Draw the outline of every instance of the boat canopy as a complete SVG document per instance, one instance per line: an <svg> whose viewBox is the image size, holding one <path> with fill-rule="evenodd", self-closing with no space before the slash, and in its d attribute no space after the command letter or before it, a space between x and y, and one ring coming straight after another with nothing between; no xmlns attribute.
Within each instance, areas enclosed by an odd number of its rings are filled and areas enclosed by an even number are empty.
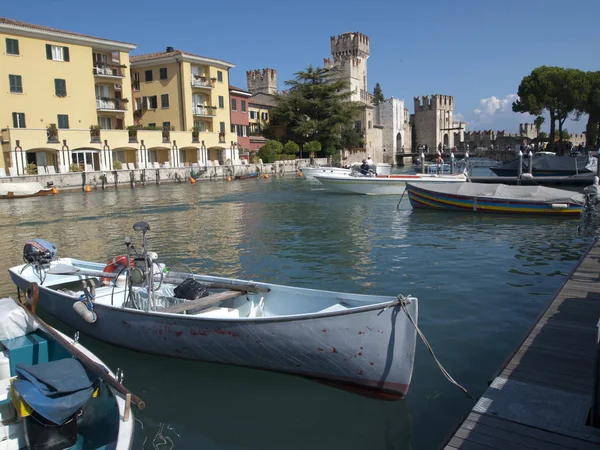
<svg viewBox="0 0 600 450"><path fill-rule="evenodd" d="M45 188L38 182L19 182L17 183L7 182L5 183L0 183L0 196L6 196L10 192L17 196L26 195L32 195L44 190Z"/></svg>

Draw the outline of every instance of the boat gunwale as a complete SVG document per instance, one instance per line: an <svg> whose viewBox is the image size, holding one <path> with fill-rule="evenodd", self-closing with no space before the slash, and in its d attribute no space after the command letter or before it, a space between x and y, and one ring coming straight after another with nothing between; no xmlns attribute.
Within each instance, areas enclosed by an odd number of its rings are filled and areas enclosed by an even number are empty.
<svg viewBox="0 0 600 450"><path fill-rule="evenodd" d="M383 310L393 306L400 306L397 297L388 296L390 301L354 307L349 307L343 310L323 312L316 312L293 315L258 317L204 317L190 314L172 313L157 311L145 311L114 305L95 303L95 308L105 308L111 310L121 310L130 313L156 317L169 318L175 318L199 322L228 322L242 324L260 324L276 322L301 321L356 314L365 313L377 310ZM39 283L39 289L76 302L79 298L57 290ZM8 268L11 276L15 276L27 283L31 283L26 279L12 270L16 268ZM274 286L289 287L274 284L263 284L266 286ZM317 291L320 292L328 292L341 294L335 291ZM418 302L418 298L412 297L411 298ZM369 296L366 294L351 294L354 295L364 295ZM42 307L44 302L40 302ZM306 288L296 288L299 289L308 289Z"/></svg>

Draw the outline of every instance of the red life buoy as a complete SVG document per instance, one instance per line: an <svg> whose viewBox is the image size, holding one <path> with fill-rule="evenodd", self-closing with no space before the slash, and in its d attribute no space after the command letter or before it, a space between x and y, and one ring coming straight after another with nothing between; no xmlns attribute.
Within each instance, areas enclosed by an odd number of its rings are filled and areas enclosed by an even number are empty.
<svg viewBox="0 0 600 450"><path fill-rule="evenodd" d="M103 272L112 273L116 271L120 272L127 267L127 256L123 255L120 255L115 257L107 264L103 270ZM102 285L109 285L112 279L107 277L102 277L101 280ZM133 261L131 261L129 266L133 267Z"/></svg>

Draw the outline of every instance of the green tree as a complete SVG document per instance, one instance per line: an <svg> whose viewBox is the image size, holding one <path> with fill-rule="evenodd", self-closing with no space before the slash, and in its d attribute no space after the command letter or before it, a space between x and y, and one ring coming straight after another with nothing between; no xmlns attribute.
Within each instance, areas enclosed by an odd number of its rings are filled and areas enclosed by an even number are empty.
<svg viewBox="0 0 600 450"><path fill-rule="evenodd" d="M569 115L579 110L584 103L589 94L589 82L584 72L574 69L565 69L557 67L542 66L533 70L530 75L523 78L518 89L519 98L513 103L512 108L515 112L527 113L539 116L544 111L548 111L550 118L550 136L555 136L556 124L558 124L558 136L562 139L562 127Z"/></svg>
<svg viewBox="0 0 600 450"><path fill-rule="evenodd" d="M380 84L377 82L374 88L373 93L373 105L377 105L381 103L385 100Z"/></svg>
<svg viewBox="0 0 600 450"><path fill-rule="evenodd" d="M283 153L290 155L294 155L298 153L299 153L300 148L298 144L292 141L288 141L283 147Z"/></svg>
<svg viewBox="0 0 600 450"><path fill-rule="evenodd" d="M586 126L586 144L589 146L598 147L598 143L600 122L600 71L587 73L589 88L588 96L581 108L581 112L588 114L588 122Z"/></svg>
<svg viewBox="0 0 600 450"><path fill-rule="evenodd" d="M277 155L281 153L283 149L283 145L279 141L273 140L268 140L259 150L257 153L260 159L262 159L263 163L271 163L275 161Z"/></svg>
<svg viewBox="0 0 600 450"><path fill-rule="evenodd" d="M302 148L306 142L315 140L319 141L326 156L333 154L342 147L342 136L347 129L352 127L359 116L361 106L349 101L350 95L346 81L331 78L332 72L328 69L309 66L306 70L295 73L295 79L284 82L290 88L286 93L276 96L277 106L271 109L271 124L265 132L266 136L273 137L277 136L284 141L290 140L299 144Z"/></svg>
<svg viewBox="0 0 600 450"><path fill-rule="evenodd" d="M542 124L545 122L545 118L542 116L537 116L535 120L534 121L534 125L536 129L537 135L539 136L541 129Z"/></svg>
<svg viewBox="0 0 600 450"><path fill-rule="evenodd" d="M316 141L311 141L306 143L304 146L304 150L310 155L311 153L315 153L315 154L321 151L322 147L320 142L315 140Z"/></svg>

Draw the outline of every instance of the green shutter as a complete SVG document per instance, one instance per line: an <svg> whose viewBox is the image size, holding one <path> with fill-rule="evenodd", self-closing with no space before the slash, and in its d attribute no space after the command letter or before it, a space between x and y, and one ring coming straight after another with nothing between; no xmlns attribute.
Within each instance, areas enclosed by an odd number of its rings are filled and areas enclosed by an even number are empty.
<svg viewBox="0 0 600 450"><path fill-rule="evenodd" d="M63 47L63 58L65 62L69 62L70 61L69 52L69 47Z"/></svg>
<svg viewBox="0 0 600 450"><path fill-rule="evenodd" d="M13 123L13 128L17 128L18 127L18 123L17 114L19 114L14 112L12 113Z"/></svg>
<svg viewBox="0 0 600 450"><path fill-rule="evenodd" d="M46 44L46 55L47 59L52 60L52 48L50 44Z"/></svg>

